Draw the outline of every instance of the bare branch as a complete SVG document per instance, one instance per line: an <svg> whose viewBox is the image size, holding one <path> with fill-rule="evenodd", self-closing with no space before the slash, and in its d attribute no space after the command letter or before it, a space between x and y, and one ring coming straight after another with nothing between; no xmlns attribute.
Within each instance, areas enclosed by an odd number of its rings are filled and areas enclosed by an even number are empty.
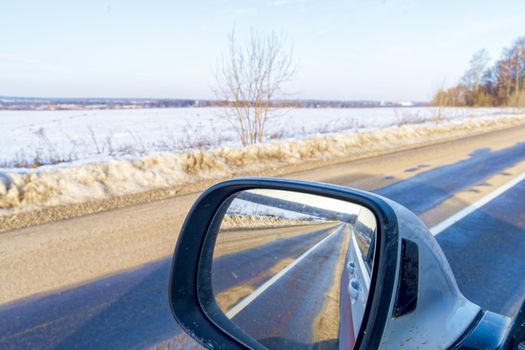
<svg viewBox="0 0 525 350"><path fill-rule="evenodd" d="M217 99L225 101L226 105L220 116L234 127L243 145L259 143L263 141L265 136L265 127L272 113L272 101L282 93L283 85L291 79L295 73L291 49L287 51L287 41L284 35L273 32L265 35L252 30L249 38L249 42L244 45L238 45L234 29L229 36L227 53L220 56L215 78L216 84L214 91Z"/></svg>

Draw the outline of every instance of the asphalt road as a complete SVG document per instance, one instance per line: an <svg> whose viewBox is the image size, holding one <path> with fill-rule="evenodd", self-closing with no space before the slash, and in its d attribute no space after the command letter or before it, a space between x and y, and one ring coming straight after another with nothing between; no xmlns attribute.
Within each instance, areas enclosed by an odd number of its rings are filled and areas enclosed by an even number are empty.
<svg viewBox="0 0 525 350"><path fill-rule="evenodd" d="M213 271L219 271L223 273L213 273L212 278L215 293L219 293L238 285L247 284L254 288L262 284L271 276L266 272L270 270L280 262L284 260L294 260L327 236L333 229L316 230L315 227L306 227L305 232L290 238L279 239L269 243L249 249L240 251L236 253L227 255L214 259L213 266Z"/></svg>
<svg viewBox="0 0 525 350"><path fill-rule="evenodd" d="M525 295L525 180L515 186L451 227L439 234L436 238L448 258L458 283L460 289L466 297L485 308L490 310L508 315L515 315Z"/></svg>
<svg viewBox="0 0 525 350"><path fill-rule="evenodd" d="M170 339L184 339L167 306L167 285L170 259L167 258L135 269L62 291L25 299L0 306L0 349L18 348L63 349L144 348L159 345L173 344ZM525 261L522 254L525 249L525 182L521 182L486 205L455 224L436 237L449 260L461 290L469 299L487 309L512 316L525 294ZM420 215L432 211L461 192L471 191L473 187L485 184L495 176L507 176L509 170L525 161L525 143L517 142L495 150L484 147L473 148L468 157L437 166L431 151L420 150L428 153L426 157L413 157L411 165L400 170L403 175L384 173L385 186L375 191L399 202ZM342 176L333 178L333 172L325 178L317 177L321 180L358 186L367 174L354 174L351 181L343 181ZM280 338L271 334L267 338Z"/></svg>
<svg viewBox="0 0 525 350"><path fill-rule="evenodd" d="M315 338L316 324L317 317L322 311L325 304L326 295L332 285L341 247L344 241L344 236L347 232L342 224L317 246L314 246L309 254L290 270L269 287L266 291L256 298L232 318L233 322L240 326L243 330L269 348L292 349L304 349L311 348Z"/></svg>

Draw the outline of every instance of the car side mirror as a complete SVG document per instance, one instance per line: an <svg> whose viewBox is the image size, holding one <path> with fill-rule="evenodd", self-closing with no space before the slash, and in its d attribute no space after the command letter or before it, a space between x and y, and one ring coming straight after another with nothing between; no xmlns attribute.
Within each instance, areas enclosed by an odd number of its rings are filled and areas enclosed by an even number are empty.
<svg viewBox="0 0 525 350"><path fill-rule="evenodd" d="M479 323L497 322L499 339L489 337L493 343L502 342L511 320L500 315L484 313L460 293L446 258L426 226L409 210L394 202L371 193L334 185L281 179L245 178L226 181L212 187L202 194L191 209L182 228L174 254L170 282L170 304L174 317L185 331L206 347L217 349L279 349L302 348L364 349L387 348L452 348L466 340Z"/></svg>

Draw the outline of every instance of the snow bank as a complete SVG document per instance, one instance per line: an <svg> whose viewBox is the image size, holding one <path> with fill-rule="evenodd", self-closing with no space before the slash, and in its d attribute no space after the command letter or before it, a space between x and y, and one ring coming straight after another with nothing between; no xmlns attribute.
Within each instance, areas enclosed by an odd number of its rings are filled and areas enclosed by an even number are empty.
<svg viewBox="0 0 525 350"><path fill-rule="evenodd" d="M496 118L480 118L447 122L439 124L431 123L366 131L355 131L337 134L311 136L301 140L282 140L243 148L231 147L223 147L208 151L195 151L183 153L161 153L148 155L135 160L116 160L98 163L20 171L10 170L0 172L0 214L7 214L49 206L76 203L168 187L180 186L205 180L220 179L308 161L358 156L405 146L520 124L525 123L525 115L508 115Z"/></svg>
<svg viewBox="0 0 525 350"><path fill-rule="evenodd" d="M315 222L303 220L291 219L279 217L264 216L244 215L225 215L221 224L221 230L232 230L251 229L268 228L285 226L304 225L310 225L315 224Z"/></svg>

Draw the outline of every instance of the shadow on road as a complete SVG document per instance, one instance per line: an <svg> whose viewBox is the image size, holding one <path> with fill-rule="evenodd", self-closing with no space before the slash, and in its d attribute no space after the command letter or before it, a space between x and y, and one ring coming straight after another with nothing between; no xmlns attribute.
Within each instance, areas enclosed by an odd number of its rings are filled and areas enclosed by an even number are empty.
<svg viewBox="0 0 525 350"><path fill-rule="evenodd" d="M456 163L435 168L419 173L412 177L374 191L374 192L394 200L408 208L418 215L438 205L451 197L456 193L465 190L474 185L481 184L488 178L502 172L507 168L514 166L525 159L525 142L520 142L511 147L495 151L488 148L481 148L471 153L469 158ZM382 164L378 164L379 169Z"/></svg>
<svg viewBox="0 0 525 350"><path fill-rule="evenodd" d="M525 259L523 258L525 250L525 203L523 199L525 195L525 181L522 182L449 228L436 237L452 268L460 289L467 298L486 309L514 317L525 295Z"/></svg>
<svg viewBox="0 0 525 350"><path fill-rule="evenodd" d="M25 348L91 349L142 348L180 334L180 329L173 318L169 309L167 296L169 271L171 259L165 259L134 270L65 291L10 304L0 308L0 349Z"/></svg>

